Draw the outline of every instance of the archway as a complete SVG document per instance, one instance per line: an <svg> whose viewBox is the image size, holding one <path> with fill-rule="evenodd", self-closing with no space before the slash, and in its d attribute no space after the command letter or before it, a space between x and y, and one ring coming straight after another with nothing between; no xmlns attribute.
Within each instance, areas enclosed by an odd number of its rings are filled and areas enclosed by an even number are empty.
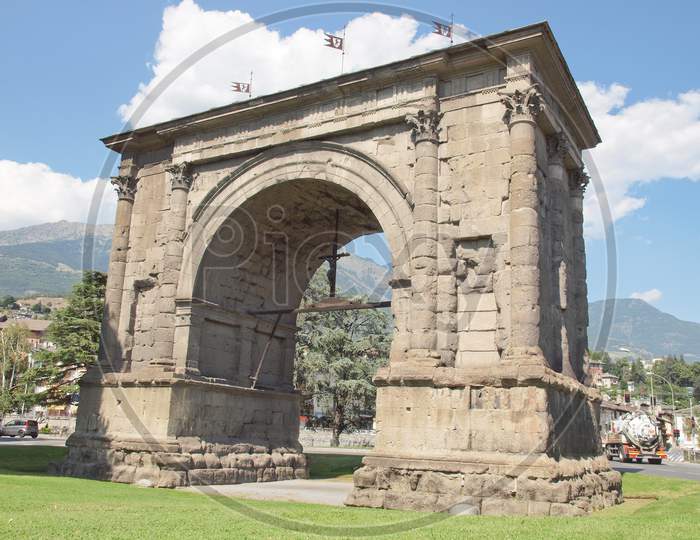
<svg viewBox="0 0 700 540"><path fill-rule="evenodd" d="M261 378L257 382L257 388L290 391L294 344L295 309L299 304L311 278L323 263L336 241L342 246L365 234L381 231L380 224L363 201L346 189L327 181L307 179L300 179L270 186L248 199L224 221L206 249L196 273L192 294L196 307L193 312L202 322L199 329L201 346L191 339L187 353L188 366L196 366L202 376L220 378L239 386L250 386L259 362L263 360ZM229 317L241 321L237 327L247 334L245 340L250 342L237 351L221 345L218 333L227 332L211 315L212 311L225 312ZM264 358L263 354L273 325L276 333ZM337 231L335 221L336 209L341 209ZM244 338L237 335L234 340L240 341Z"/></svg>
<svg viewBox="0 0 700 540"><path fill-rule="evenodd" d="M297 439L299 400L291 385L294 332L292 316L308 280L335 241L335 211L339 211L339 244L378 229L384 231L392 260L392 306L396 328L389 365L377 372L377 444L355 476L350 505L443 510L467 498L483 513L572 513L617 502L620 478L609 471L595 434L599 395L578 380L587 338L582 203L585 180L580 153L599 139L546 24L492 36L519 56L506 59L505 69L472 44L411 59L108 138L106 144L122 154L119 176L113 179L119 198L103 329L105 340L99 366L82 379L80 417L61 473L170 487L204 482L216 484L283 479L306 475L306 465ZM554 317L541 309L554 300ZM563 335L560 320L572 330Z"/></svg>

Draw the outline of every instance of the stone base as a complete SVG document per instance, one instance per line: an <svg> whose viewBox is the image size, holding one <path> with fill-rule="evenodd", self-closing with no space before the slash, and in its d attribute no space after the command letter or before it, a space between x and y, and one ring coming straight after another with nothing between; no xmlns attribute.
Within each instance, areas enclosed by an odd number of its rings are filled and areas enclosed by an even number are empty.
<svg viewBox="0 0 700 540"><path fill-rule="evenodd" d="M81 382L81 399L75 432L67 441L69 452L65 461L52 467L55 474L170 488L190 485L223 484L307 478L307 463L298 440L298 394L291 392L256 390L208 380L172 375L156 379L128 374L99 375L89 372Z"/></svg>
<svg viewBox="0 0 700 540"><path fill-rule="evenodd" d="M112 440L82 437L74 434L66 441L69 450L67 459L61 463L53 464L50 472L54 474L126 483L135 483L143 486L171 488L194 485L216 485L308 478L306 456L298 451L290 448L276 448L247 444L209 444L189 439L186 444Z"/></svg>
<svg viewBox="0 0 700 540"><path fill-rule="evenodd" d="M346 502L350 505L430 511L443 511L506 515L576 515L621 502L621 476L612 470L602 452L598 430L599 393L540 364L530 362L523 365L503 365L487 369L427 368L423 366L397 363L379 371L375 379L377 386L377 433L375 450L364 459L362 468L354 474L355 490Z"/></svg>
<svg viewBox="0 0 700 540"><path fill-rule="evenodd" d="M350 506L439 512L462 513L468 508L472 514L499 515L574 516L622 503L621 474L609 469L605 458L578 460L563 460L558 464L551 463L550 475L543 475L539 467L528 470L533 456L523 456L522 465L478 461L470 463L447 462L371 457L365 458L364 466L354 473L354 490L345 503Z"/></svg>

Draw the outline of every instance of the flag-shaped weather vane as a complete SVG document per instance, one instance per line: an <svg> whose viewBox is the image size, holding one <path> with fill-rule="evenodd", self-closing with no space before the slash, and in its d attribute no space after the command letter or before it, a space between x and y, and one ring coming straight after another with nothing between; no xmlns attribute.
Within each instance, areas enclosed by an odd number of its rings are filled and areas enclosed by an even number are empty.
<svg viewBox="0 0 700 540"><path fill-rule="evenodd" d="M332 48L341 51L341 75L343 72L344 67L345 45L346 27L344 27L342 37L336 36L329 33L325 33L324 46Z"/></svg>
<svg viewBox="0 0 700 540"><path fill-rule="evenodd" d="M433 32L444 37L449 37L451 46L453 43L453 33L454 21L454 17L452 14L450 24L445 24L437 21L433 21L434 28Z"/></svg>
<svg viewBox="0 0 700 540"><path fill-rule="evenodd" d="M252 97L252 87L253 73L251 70L250 74L250 78L249 82L232 82L231 87L232 91L242 93L247 93L249 98Z"/></svg>

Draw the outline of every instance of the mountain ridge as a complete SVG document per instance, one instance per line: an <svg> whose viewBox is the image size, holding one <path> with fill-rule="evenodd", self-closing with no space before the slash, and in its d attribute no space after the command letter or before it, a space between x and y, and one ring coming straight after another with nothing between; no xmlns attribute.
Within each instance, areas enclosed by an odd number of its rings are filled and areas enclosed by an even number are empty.
<svg viewBox="0 0 700 540"><path fill-rule="evenodd" d="M613 313L607 342L603 348L609 352L630 352L643 357L656 357L682 354L694 361L700 361L700 323L682 320L669 313L664 312L640 299L624 298L626 299L602 300L589 303L589 346L595 349L602 330L602 321L606 302L612 302Z"/></svg>
<svg viewBox="0 0 700 540"><path fill-rule="evenodd" d="M99 225L91 228L87 243L85 237L86 225L82 223L61 221L56 223L47 223L9 231L0 231L0 296L65 295L80 280L85 246L91 250L90 265L95 270L107 271L113 225ZM617 299L613 301L614 311L608 340L604 348L610 353L642 356L647 357L684 354L690 360L700 361L700 323L685 321L662 311L639 299ZM363 295L373 300L386 300L391 298L390 276L391 270L368 259L354 255L341 259L338 268L338 287L340 295L349 296ZM595 348L600 334L605 300L589 303L589 347Z"/></svg>
<svg viewBox="0 0 700 540"><path fill-rule="evenodd" d="M83 267L106 272L108 267L113 225L88 226L83 223L65 221L47 223L6 231L0 231L0 296L9 295L17 297L40 295L64 295L70 292L72 286L79 281ZM391 270L355 254L341 260L338 266L338 287L341 294L351 296L362 295L374 300L385 300L390 298L391 289L389 285ZM84 249L90 250L87 257L91 264L85 265Z"/></svg>

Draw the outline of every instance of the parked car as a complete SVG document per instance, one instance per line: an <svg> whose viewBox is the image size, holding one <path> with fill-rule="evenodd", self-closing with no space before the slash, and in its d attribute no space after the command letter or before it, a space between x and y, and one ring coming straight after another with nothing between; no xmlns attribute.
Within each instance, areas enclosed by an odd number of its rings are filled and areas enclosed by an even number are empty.
<svg viewBox="0 0 700 540"><path fill-rule="evenodd" d="M13 420L0 427L0 435L13 437L18 436L22 438L28 435L35 439L38 435L39 430L37 421L33 420Z"/></svg>

